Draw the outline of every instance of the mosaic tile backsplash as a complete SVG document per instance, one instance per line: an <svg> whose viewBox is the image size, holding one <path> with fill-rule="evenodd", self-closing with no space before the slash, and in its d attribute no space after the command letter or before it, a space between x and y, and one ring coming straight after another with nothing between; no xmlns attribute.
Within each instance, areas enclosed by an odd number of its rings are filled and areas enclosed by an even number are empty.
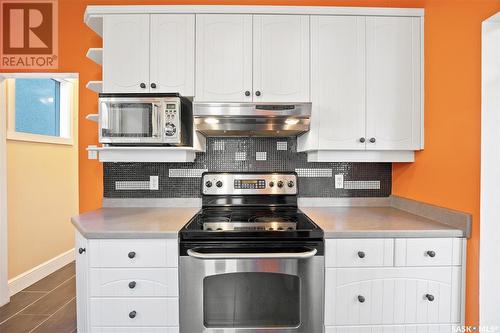
<svg viewBox="0 0 500 333"><path fill-rule="evenodd" d="M197 153L195 161L191 163L104 163L104 196L110 198L166 198L201 197L201 174L206 171L223 172L296 171L299 177L299 196L304 197L386 197L391 194L392 178L392 163L329 163L307 162L307 153L297 153L296 138L213 138L207 138L207 149L205 153ZM335 175L344 175L344 188L335 189Z"/></svg>

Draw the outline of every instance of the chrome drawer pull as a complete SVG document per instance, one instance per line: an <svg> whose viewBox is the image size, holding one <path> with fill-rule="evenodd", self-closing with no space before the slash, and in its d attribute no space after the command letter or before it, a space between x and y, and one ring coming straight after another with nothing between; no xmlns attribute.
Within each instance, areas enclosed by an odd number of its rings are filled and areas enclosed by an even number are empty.
<svg viewBox="0 0 500 333"><path fill-rule="evenodd" d="M136 311L131 311L129 314L129 318L133 319L134 318L136 317L137 313Z"/></svg>

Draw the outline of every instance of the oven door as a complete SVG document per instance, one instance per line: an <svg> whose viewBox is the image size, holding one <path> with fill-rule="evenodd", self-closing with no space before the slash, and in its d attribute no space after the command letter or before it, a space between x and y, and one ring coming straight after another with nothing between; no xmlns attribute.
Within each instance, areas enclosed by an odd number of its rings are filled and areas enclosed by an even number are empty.
<svg viewBox="0 0 500 333"><path fill-rule="evenodd" d="M180 333L200 332L213 333L248 333L252 332L293 333L323 332L324 292L324 256L316 255L316 249L305 247L298 247L282 249L274 247L270 248L210 248L198 247L187 250L187 256L180 256Z"/></svg>
<svg viewBox="0 0 500 333"><path fill-rule="evenodd" d="M101 98L99 102L99 142L111 144L138 144L142 143L161 144L163 139L162 132L160 126L162 122L161 103L160 101L148 101L137 99Z"/></svg>

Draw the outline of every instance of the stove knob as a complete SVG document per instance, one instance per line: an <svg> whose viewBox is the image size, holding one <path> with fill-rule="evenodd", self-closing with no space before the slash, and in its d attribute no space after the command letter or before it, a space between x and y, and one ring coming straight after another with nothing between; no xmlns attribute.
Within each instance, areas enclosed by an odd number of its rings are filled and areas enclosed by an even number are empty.
<svg viewBox="0 0 500 333"><path fill-rule="evenodd" d="M283 182L282 181L278 181L277 184L278 187L281 188L283 187Z"/></svg>
<svg viewBox="0 0 500 333"><path fill-rule="evenodd" d="M212 187L212 182L210 181L206 181L205 186L209 188Z"/></svg>
<svg viewBox="0 0 500 333"><path fill-rule="evenodd" d="M292 181L290 181L287 183L288 187L292 188L294 186L294 182Z"/></svg>
<svg viewBox="0 0 500 333"><path fill-rule="evenodd" d="M217 181L216 184L216 186L220 188L220 186L221 188L223 184L222 181Z"/></svg>
<svg viewBox="0 0 500 333"><path fill-rule="evenodd" d="M272 180L269 184L270 187L274 187L274 183Z"/></svg>

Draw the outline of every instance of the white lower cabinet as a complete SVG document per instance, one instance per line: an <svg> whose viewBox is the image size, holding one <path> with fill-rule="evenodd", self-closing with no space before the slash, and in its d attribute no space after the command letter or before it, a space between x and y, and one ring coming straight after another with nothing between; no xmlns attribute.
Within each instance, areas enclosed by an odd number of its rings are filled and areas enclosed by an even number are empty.
<svg viewBox="0 0 500 333"><path fill-rule="evenodd" d="M394 325L392 326L364 326L342 327L327 327L324 333L451 333L454 325Z"/></svg>
<svg viewBox="0 0 500 333"><path fill-rule="evenodd" d="M178 251L178 239L86 239L77 232L76 236L77 296L77 311L78 331L88 333L179 333Z"/></svg>
<svg viewBox="0 0 500 333"><path fill-rule="evenodd" d="M325 333L411 333L452 333L452 327L463 323L464 287L465 240L458 238L424 238L410 239L333 239L325 241Z"/></svg>
<svg viewBox="0 0 500 333"><path fill-rule="evenodd" d="M136 327L92 327L92 333L179 333L179 327L144 327L140 328Z"/></svg>

